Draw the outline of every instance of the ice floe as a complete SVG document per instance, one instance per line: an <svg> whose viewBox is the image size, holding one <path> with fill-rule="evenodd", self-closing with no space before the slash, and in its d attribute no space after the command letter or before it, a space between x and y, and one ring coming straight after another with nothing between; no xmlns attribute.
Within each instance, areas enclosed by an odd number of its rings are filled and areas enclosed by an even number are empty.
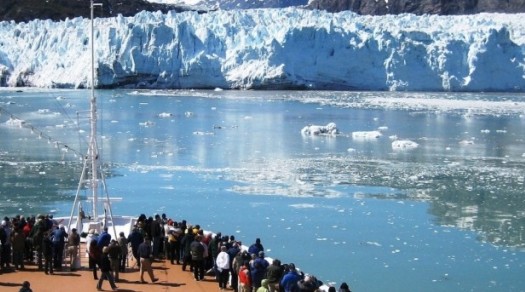
<svg viewBox="0 0 525 292"><path fill-rule="evenodd" d="M339 132L335 123L331 122L324 126L316 125L310 125L306 126L301 130L301 134L304 135L335 135Z"/></svg>
<svg viewBox="0 0 525 292"><path fill-rule="evenodd" d="M396 140L392 142L392 149L395 150L408 150L415 149L419 147L419 144L413 141L409 140Z"/></svg>

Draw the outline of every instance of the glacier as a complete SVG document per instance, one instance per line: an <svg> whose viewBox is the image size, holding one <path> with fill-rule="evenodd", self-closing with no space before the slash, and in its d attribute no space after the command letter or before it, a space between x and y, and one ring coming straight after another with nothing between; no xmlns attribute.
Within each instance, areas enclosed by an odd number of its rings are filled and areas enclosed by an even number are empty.
<svg viewBox="0 0 525 292"><path fill-rule="evenodd" d="M96 87L101 88L163 88L286 89L324 89L402 91L507 91L522 92L525 88L525 23L523 14L482 14L463 16L410 15L363 16L350 12L330 13L322 11L297 8L217 11L207 13L187 12L179 13L141 12L133 17L96 18L95 25ZM0 22L0 87L85 88L90 85L90 19L74 18L58 22L36 20L26 23Z"/></svg>

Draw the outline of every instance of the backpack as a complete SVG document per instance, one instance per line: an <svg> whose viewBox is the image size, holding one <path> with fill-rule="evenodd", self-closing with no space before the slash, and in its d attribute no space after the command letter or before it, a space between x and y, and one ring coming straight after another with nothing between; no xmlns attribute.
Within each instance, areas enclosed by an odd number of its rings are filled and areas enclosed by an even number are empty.
<svg viewBox="0 0 525 292"><path fill-rule="evenodd" d="M190 247L191 257L192 255L192 260L202 260L203 258L204 248L201 244L200 242L193 242Z"/></svg>

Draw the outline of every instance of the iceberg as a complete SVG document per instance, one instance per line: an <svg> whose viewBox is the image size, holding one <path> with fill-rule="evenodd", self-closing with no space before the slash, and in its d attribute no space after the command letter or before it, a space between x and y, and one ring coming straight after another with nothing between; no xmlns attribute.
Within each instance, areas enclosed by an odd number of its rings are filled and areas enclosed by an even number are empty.
<svg viewBox="0 0 525 292"><path fill-rule="evenodd" d="M310 125L306 126L301 130L301 134L307 136L328 135L337 135L338 131L337 127L335 123L331 122L332 123L328 123L326 126L314 125Z"/></svg>
<svg viewBox="0 0 525 292"><path fill-rule="evenodd" d="M393 141L391 145L393 150L410 150L415 149L419 147L419 144L413 141L409 140L395 140L397 141Z"/></svg>
<svg viewBox="0 0 525 292"><path fill-rule="evenodd" d="M352 138L355 140L375 140L381 137L382 137L382 133L379 131L373 130L375 131L358 131L352 132Z"/></svg>
<svg viewBox="0 0 525 292"><path fill-rule="evenodd" d="M25 121L21 119L15 118L9 118L5 123L6 126L11 127L18 127L20 128L24 126L25 125Z"/></svg>
<svg viewBox="0 0 525 292"><path fill-rule="evenodd" d="M350 12L333 13L296 8L217 11L201 14L194 12L141 12L133 17L100 18L95 20L96 74L96 86L100 88L118 88L285 89L330 89L416 91L521 91L525 90L525 24L522 14L483 14L463 16L418 16L409 14L382 16L363 16ZM47 88L87 88L90 82L89 19L75 18L62 21L36 20L26 23L0 22L0 86L25 86Z"/></svg>

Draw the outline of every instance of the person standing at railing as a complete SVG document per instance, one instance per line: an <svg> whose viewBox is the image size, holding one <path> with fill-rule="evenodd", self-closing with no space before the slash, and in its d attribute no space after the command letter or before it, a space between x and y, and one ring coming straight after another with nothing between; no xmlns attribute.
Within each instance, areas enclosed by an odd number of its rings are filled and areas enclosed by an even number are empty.
<svg viewBox="0 0 525 292"><path fill-rule="evenodd" d="M204 274L205 248L201 242L203 237L199 234L194 237L194 241L190 245L191 261L193 269L194 277L196 281L204 280Z"/></svg>
<svg viewBox="0 0 525 292"><path fill-rule="evenodd" d="M68 247L67 248L67 252L70 258L70 271L76 271L76 267L78 260L78 256L80 241L80 237L78 233L76 228L72 228L70 233L68 237L67 243Z"/></svg>
<svg viewBox="0 0 525 292"><path fill-rule="evenodd" d="M260 251L257 256L254 256L252 261L250 263L250 270L251 274L252 286L255 290L261 286L261 282L264 277L266 273L266 271L269 265L269 262L265 259L265 255L263 251Z"/></svg>
<svg viewBox="0 0 525 292"><path fill-rule="evenodd" d="M155 219L151 221L150 230L150 234L153 241L152 254L153 252L153 259L159 259L162 239L162 224L161 217L157 214L156 213L155 218Z"/></svg>
<svg viewBox="0 0 525 292"><path fill-rule="evenodd" d="M61 271L62 269L62 265L65 245L65 241L68 237L68 235L65 230L64 226L61 225L54 230L53 230L52 234L51 234L53 246L53 263L54 267L57 271Z"/></svg>
<svg viewBox="0 0 525 292"><path fill-rule="evenodd" d="M219 287L221 291L227 288L228 278L229 278L230 264L230 256L227 251L227 247L225 246L221 246L221 250L217 257L216 262L216 267L219 273L218 279L219 285Z"/></svg>
<svg viewBox="0 0 525 292"><path fill-rule="evenodd" d="M297 271L294 264L290 263L288 266L288 270L285 274L283 278L280 283L280 285L283 289L283 292L290 292L297 291L293 289L297 289L297 284L300 279L301 281L301 276Z"/></svg>
<svg viewBox="0 0 525 292"><path fill-rule="evenodd" d="M187 266L189 265L190 267L190 271L194 272L193 271L192 259L191 250L190 246L194 240L194 236L193 232L191 228L187 228L189 229L186 229L186 233L183 237L181 241L181 246L183 255L182 264L182 271L185 271Z"/></svg>
<svg viewBox="0 0 525 292"><path fill-rule="evenodd" d="M130 234L128 235L127 240L131 247L133 257L134 257L136 261L138 266L140 267L140 258L138 254L138 249L140 245L144 240L144 238L138 227L134 227L134 228Z"/></svg>
<svg viewBox="0 0 525 292"><path fill-rule="evenodd" d="M44 271L46 275L48 274L52 274L54 273L53 268L53 244L51 238L51 232L49 231L45 231L42 237L42 241L40 245L42 251L42 255L44 259Z"/></svg>
<svg viewBox="0 0 525 292"><path fill-rule="evenodd" d="M125 270L128 254L128 241L126 237L125 236L124 232L120 232L119 235L118 240L118 244L121 250L121 255L119 267L119 271L121 272L125 272Z"/></svg>
<svg viewBox="0 0 525 292"><path fill-rule="evenodd" d="M283 276L284 271L281 265L281 261L278 259L274 259L268 268L266 272L266 278L268 281L268 288L270 292L278 292L279 290L279 283Z"/></svg>
<svg viewBox="0 0 525 292"><path fill-rule="evenodd" d="M25 241L25 236L21 229L20 230L18 226L15 226L14 230L11 237L13 257L13 264L16 270L17 269L24 269L24 263Z"/></svg>
<svg viewBox="0 0 525 292"><path fill-rule="evenodd" d="M245 261L242 265L239 271L238 278L239 276L239 292L251 292L251 281L249 267L249 262Z"/></svg>
<svg viewBox="0 0 525 292"><path fill-rule="evenodd" d="M39 214L36 218L36 222L33 226L30 233L30 237L32 238L34 249L36 252L36 259L39 271L43 269L43 254L42 245L44 233L47 231L47 226L45 222L44 216Z"/></svg>

